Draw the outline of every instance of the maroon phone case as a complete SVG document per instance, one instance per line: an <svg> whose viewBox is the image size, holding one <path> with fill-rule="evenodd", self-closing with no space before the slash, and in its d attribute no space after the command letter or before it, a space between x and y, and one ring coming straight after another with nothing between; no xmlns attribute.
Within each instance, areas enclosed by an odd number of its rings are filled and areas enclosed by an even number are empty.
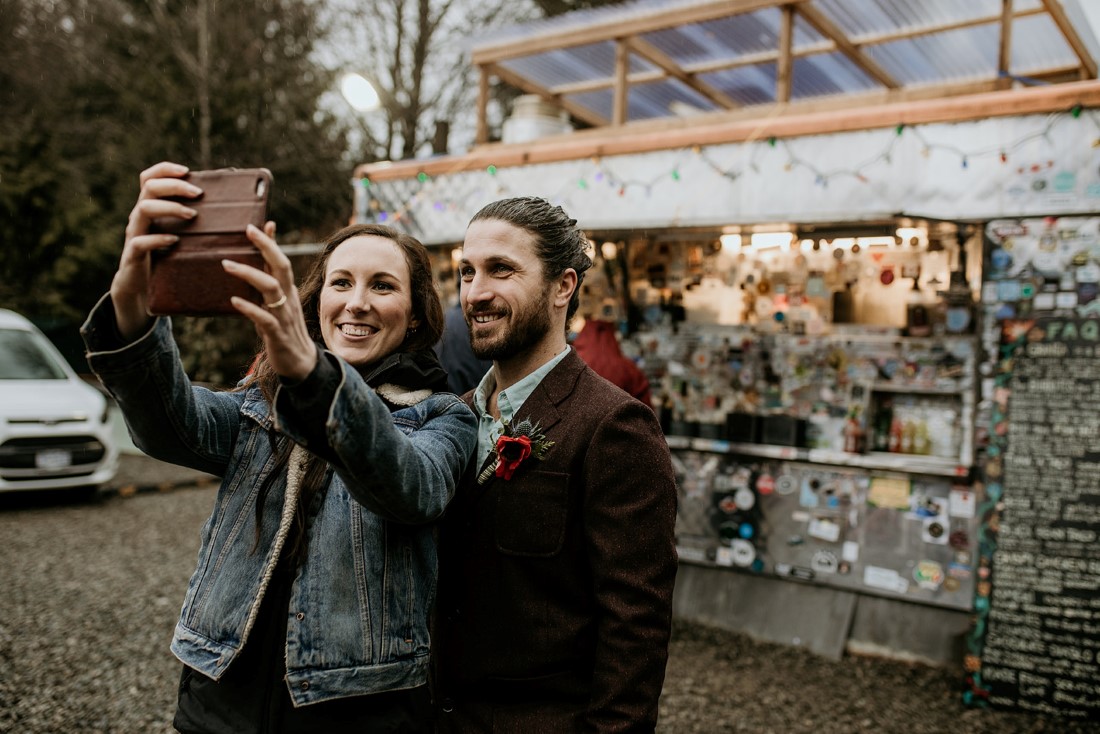
<svg viewBox="0 0 1100 734"><path fill-rule="evenodd" d="M224 169L191 172L184 178L204 190L198 199L178 199L198 212L195 218L188 220L165 218L153 221L151 232L178 234L179 242L168 249L154 253L147 297L148 311L154 315L185 315L200 316L238 314L229 301L233 295L262 304L260 293L246 283L226 273L221 264L222 259L230 259L264 270L264 262L258 250L247 238L245 230L248 223L261 228L265 221L272 174L266 168L253 169Z"/></svg>

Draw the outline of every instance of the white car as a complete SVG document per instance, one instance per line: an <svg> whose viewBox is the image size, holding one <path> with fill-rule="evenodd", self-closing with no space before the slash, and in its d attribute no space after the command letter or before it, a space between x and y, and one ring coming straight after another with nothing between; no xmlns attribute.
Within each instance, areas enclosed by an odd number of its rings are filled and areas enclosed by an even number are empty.
<svg viewBox="0 0 1100 734"><path fill-rule="evenodd" d="M81 380L49 340L25 318L9 310L0 309L0 492L86 488L90 494L114 477L118 463L118 449L113 440L108 419L108 401L97 389Z"/></svg>

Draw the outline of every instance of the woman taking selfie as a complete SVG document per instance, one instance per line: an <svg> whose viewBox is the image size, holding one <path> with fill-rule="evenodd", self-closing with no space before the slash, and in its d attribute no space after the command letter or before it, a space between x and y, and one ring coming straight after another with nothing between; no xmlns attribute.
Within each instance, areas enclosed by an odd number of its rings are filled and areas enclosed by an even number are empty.
<svg viewBox="0 0 1100 734"><path fill-rule="evenodd" d="M417 240L380 225L354 225L332 235L298 291L289 261L274 242L274 224L247 232L270 272L224 261L225 270L260 291L263 306L234 297L233 307L254 323L263 344L252 374L234 391L216 392L192 385L183 371L168 319L147 316L146 297L152 251L175 243L173 235L149 234L152 219L195 216L185 202L201 193L183 179L187 168L162 162L141 173L141 194L131 214L118 273L82 329L93 370L118 401L136 445L151 456L222 477L211 516L202 529L198 566L190 580L171 648L184 665L174 723L180 732L415 732L431 730L427 678L429 613L435 593L436 551L430 523L442 513L477 441L473 413L456 397L446 392L446 376L430 349L440 335L444 321L425 249Z"/></svg>

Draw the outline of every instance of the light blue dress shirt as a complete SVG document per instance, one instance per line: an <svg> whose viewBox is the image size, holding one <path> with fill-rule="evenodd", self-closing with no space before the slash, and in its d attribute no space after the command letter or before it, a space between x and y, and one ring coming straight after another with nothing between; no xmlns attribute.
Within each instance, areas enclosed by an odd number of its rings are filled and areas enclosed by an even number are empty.
<svg viewBox="0 0 1100 734"><path fill-rule="evenodd" d="M488 410L488 400L495 386L495 366L487 371L474 393L474 411L478 418L477 466L479 470L494 447L503 430L503 421L510 422L526 400L550 371L559 364L572 349L569 345L564 350L539 368L508 388L499 392L497 399L501 420L495 419Z"/></svg>

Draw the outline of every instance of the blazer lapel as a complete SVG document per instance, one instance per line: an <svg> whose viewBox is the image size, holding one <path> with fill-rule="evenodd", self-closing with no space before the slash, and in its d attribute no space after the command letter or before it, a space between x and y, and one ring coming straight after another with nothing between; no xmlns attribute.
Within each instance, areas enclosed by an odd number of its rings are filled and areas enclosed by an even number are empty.
<svg viewBox="0 0 1100 734"><path fill-rule="evenodd" d="M562 419L563 415L560 409L561 404L570 396L579 377L586 365L579 357L574 350L570 349L570 353L544 378L516 413L514 421L529 419L533 424L537 423L541 432L545 434Z"/></svg>
<svg viewBox="0 0 1100 734"><path fill-rule="evenodd" d="M495 452L490 451L486 458L479 467L470 466L467 470L467 479L463 479L465 484L477 490L483 491L485 486L492 482L495 477L491 475L484 484L478 482L477 479L488 466L490 466L495 459ZM460 397L477 416L477 411L474 399L474 390L470 390Z"/></svg>
<svg viewBox="0 0 1100 734"><path fill-rule="evenodd" d="M579 377L586 365L577 355L575 351L571 349L570 353L542 380L513 417L513 424L526 418L538 425L539 431L549 437L549 430L562 420L562 414L558 407L571 393ZM495 459L495 452L490 452L487 458L474 474L475 485L486 487L497 478L492 474L483 485L478 485L476 479ZM476 410L473 404L473 390L462 397L471 408Z"/></svg>

